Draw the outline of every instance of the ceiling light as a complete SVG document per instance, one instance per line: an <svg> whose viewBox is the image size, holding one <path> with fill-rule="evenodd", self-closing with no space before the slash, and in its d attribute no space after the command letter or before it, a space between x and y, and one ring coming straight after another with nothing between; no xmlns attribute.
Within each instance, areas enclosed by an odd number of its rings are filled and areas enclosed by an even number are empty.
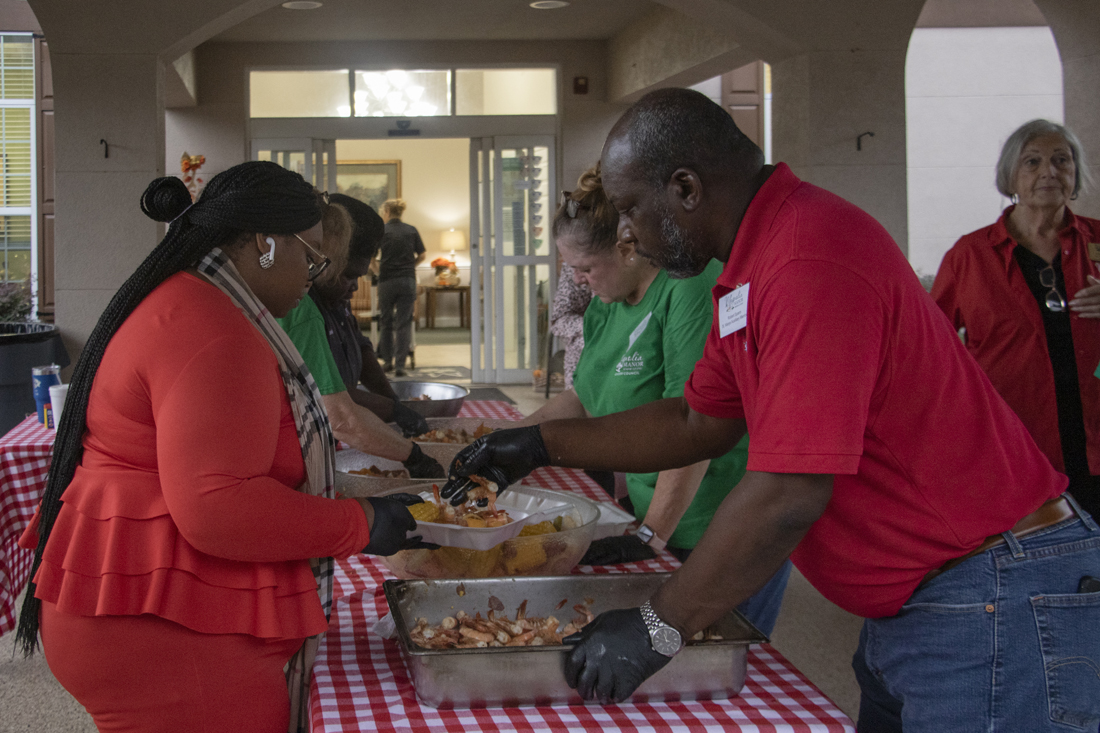
<svg viewBox="0 0 1100 733"><path fill-rule="evenodd" d="M568 6L570 3L565 0L536 0L530 3L530 7L537 9L556 9Z"/></svg>
<svg viewBox="0 0 1100 733"><path fill-rule="evenodd" d="M313 0L293 0L291 1L282 3L281 6L286 9L297 10L311 10L319 8L324 4Z"/></svg>

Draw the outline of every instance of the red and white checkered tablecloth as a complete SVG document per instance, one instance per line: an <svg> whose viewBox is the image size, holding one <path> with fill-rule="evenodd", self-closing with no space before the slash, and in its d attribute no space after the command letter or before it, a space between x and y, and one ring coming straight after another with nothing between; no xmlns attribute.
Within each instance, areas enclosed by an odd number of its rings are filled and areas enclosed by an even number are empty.
<svg viewBox="0 0 1100 733"><path fill-rule="evenodd" d="M34 552L21 549L16 542L30 521L44 490L51 459L55 432L38 423L36 415L31 415L0 439L0 636L15 628L16 616L14 606L15 599L28 581Z"/></svg>
<svg viewBox="0 0 1100 733"><path fill-rule="evenodd" d="M636 733L719 731L777 732L782 731L854 731L852 721L769 644L750 647L747 680L739 696L730 700L693 702L549 706L471 710L439 710L419 704L398 646L371 633L372 625L388 611L381 584L392 576L377 559L358 556L337 563L335 597L329 631L321 645L315 665L310 705L311 729L314 733L369 730L398 730L413 733L441 733L457 731L552 731L556 730L617 731ZM532 483L556 489L576 491L595 501L607 500L606 494L580 471L547 467L532 474ZM582 572L658 572L675 570L679 563L664 551L654 560L627 565L577 568ZM518 419L522 416L505 402L466 402L461 415L467 417Z"/></svg>

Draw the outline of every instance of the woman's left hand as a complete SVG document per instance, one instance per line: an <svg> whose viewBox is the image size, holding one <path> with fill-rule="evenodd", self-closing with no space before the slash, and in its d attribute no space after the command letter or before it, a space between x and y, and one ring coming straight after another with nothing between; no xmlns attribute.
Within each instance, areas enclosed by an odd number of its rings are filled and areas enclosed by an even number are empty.
<svg viewBox="0 0 1100 733"><path fill-rule="evenodd" d="M1070 309L1079 316L1085 318L1100 318L1100 279L1088 274L1087 279L1090 284L1076 293L1069 302Z"/></svg>

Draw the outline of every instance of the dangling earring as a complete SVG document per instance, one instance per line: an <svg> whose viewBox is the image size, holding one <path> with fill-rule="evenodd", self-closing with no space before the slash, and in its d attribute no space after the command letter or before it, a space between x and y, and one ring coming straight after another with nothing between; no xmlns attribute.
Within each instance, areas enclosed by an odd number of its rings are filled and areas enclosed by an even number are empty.
<svg viewBox="0 0 1100 733"><path fill-rule="evenodd" d="M270 269L274 264L274 256L275 240L268 236L264 241L270 245L270 250L259 257L259 263L262 269Z"/></svg>
<svg viewBox="0 0 1100 733"><path fill-rule="evenodd" d="M1014 193L1010 195L1010 200L1013 205L1019 204L1018 203L1018 194Z"/></svg>

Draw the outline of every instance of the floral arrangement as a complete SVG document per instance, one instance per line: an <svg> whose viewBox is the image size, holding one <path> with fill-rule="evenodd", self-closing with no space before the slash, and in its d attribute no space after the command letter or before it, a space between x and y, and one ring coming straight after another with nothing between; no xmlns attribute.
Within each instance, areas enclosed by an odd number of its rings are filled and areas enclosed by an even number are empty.
<svg viewBox="0 0 1100 733"><path fill-rule="evenodd" d="M430 263L435 271L437 285L444 287L452 287L459 284L458 269L457 265L453 262L443 257L438 257Z"/></svg>
<svg viewBox="0 0 1100 733"><path fill-rule="evenodd" d="M181 171L183 174L183 181L191 194L193 200L195 200L200 192L204 181L198 175L199 169L205 164L205 157L201 155L190 156L185 150L181 158Z"/></svg>

